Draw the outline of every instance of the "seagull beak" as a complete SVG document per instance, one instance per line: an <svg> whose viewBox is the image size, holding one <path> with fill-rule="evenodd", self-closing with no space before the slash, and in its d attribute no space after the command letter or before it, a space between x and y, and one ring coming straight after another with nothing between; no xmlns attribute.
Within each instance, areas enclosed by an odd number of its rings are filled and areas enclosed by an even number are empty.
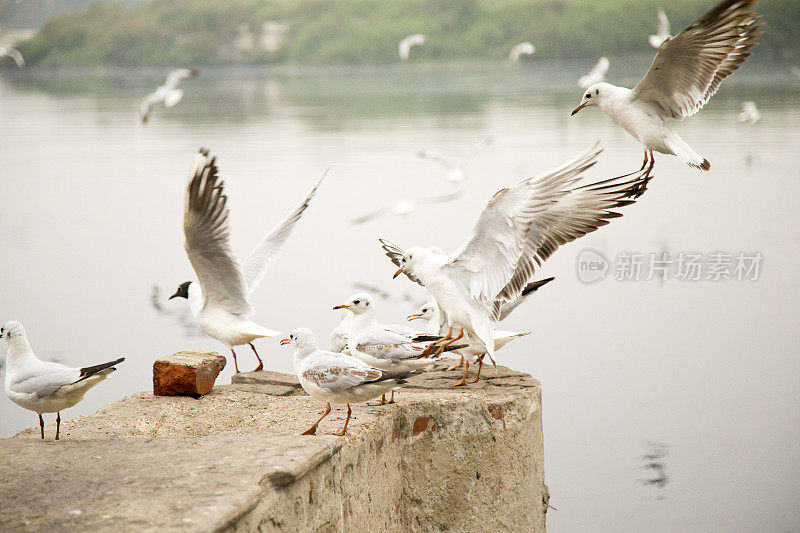
<svg viewBox="0 0 800 533"><path fill-rule="evenodd" d="M414 314L408 315L407 320L407 321L411 321L413 320L422 318L422 314L416 313Z"/></svg>
<svg viewBox="0 0 800 533"><path fill-rule="evenodd" d="M584 102L578 106L571 112L571 116L573 116L579 111L588 105L588 102Z"/></svg>
<svg viewBox="0 0 800 533"><path fill-rule="evenodd" d="M350 307L346 304L341 304L334 307L333 308L334 310L339 309L346 309Z"/></svg>
<svg viewBox="0 0 800 533"><path fill-rule="evenodd" d="M394 273L393 278L394 279L400 275L402 272L403 274L403 268L401 267Z"/></svg>
<svg viewBox="0 0 800 533"><path fill-rule="evenodd" d="M174 298L179 297L179 293L177 291L176 293L172 295L167 299L170 300Z"/></svg>
<svg viewBox="0 0 800 533"><path fill-rule="evenodd" d="M290 339L286 338L285 338L280 341L280 345L286 345L291 343Z"/></svg>

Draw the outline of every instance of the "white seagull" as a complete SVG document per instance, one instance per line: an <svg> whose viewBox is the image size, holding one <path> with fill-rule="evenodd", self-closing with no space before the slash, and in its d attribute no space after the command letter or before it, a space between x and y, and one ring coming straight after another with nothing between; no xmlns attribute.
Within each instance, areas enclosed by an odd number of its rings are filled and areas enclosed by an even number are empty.
<svg viewBox="0 0 800 533"><path fill-rule="evenodd" d="M347 348L348 337L354 320L354 314L348 309L344 309L340 322L331 334L330 345L330 350L339 353L348 353Z"/></svg>
<svg viewBox="0 0 800 533"><path fill-rule="evenodd" d="M185 249L200 283L184 282L170 298L181 297L186 298L201 331L229 346L234 359L235 371L239 372L234 346L249 344L259 361L256 371L263 369L263 363L252 343L256 338L276 336L282 332L267 329L249 319L255 312L248 300L269 267L278 257L284 243L308 206L324 177L320 179L302 203L267 234L253 249L242 267L230 245L229 234L227 197L224 193L223 182L219 180L215 156L210 158L208 150L200 149L186 191L184 217Z"/></svg>
<svg viewBox="0 0 800 533"><path fill-rule="evenodd" d="M648 39L650 45L657 49L666 41L672 37L670 33L670 23L662 7L657 10L657 14L658 22L656 35L650 35Z"/></svg>
<svg viewBox="0 0 800 533"><path fill-rule="evenodd" d="M746 101L741 104L742 111L738 115L738 122L746 122L750 124L754 124L760 120L761 115L754 101Z"/></svg>
<svg viewBox="0 0 800 533"><path fill-rule="evenodd" d="M25 66L25 61L21 53L15 48L6 46L7 47L0 46L0 60L4 57L9 57L13 59L19 68Z"/></svg>
<svg viewBox="0 0 800 533"><path fill-rule="evenodd" d="M739 68L756 44L755 38L760 35L762 25L758 23L759 16L749 10L756 0L725 0L673 38L663 43L645 77L632 90L602 82L593 84L585 90L579 105L572 112L572 116L586 106L596 105L642 144L644 151L643 169L653 157L653 151L677 156L684 164L707 171L711 164L696 152L676 133L664 123L669 118L682 119L697 113L717 91L721 82Z"/></svg>
<svg viewBox="0 0 800 533"><path fill-rule="evenodd" d="M353 225L356 225L365 223L385 215L407 216L414 212L420 205L448 203L456 200L460 198L464 195L464 191L459 189L447 194L438 196L422 197L415 200L401 200L390 206L386 206L353 219L349 222Z"/></svg>
<svg viewBox="0 0 800 533"><path fill-rule="evenodd" d="M531 280L536 266L546 259L560 246L595 230L621 214L612 210L635 202L632 198L642 194L649 180L651 168L584 186L576 186L584 171L594 165L601 151L596 145L560 165L511 187L498 191L484 208L468 240L452 254L444 255L419 246L406 249L399 259L400 267L393 276L403 274L426 287L443 313L448 332L437 344L447 346L467 334L470 340L480 340L492 362L494 349L492 330L499 319L503 302L514 302ZM458 336L452 337L453 328L460 328Z"/></svg>
<svg viewBox="0 0 800 533"><path fill-rule="evenodd" d="M44 422L42 414L57 412L55 440L59 440L60 424L60 411L73 406L80 402L88 390L107 378L109 374L116 370L114 366L122 362L125 358L120 358L110 362L83 368L72 368L58 363L41 361L33 352L28 342L25 330L19 322L9 321L0 326L0 337L8 343L6 358L5 392L10 400L24 408L38 413L42 439L44 439Z"/></svg>
<svg viewBox="0 0 800 533"><path fill-rule="evenodd" d="M578 79L578 87L585 88L596 83L603 81L610 66L610 62L606 56L601 56L600 58L593 68L586 75L582 76Z"/></svg>
<svg viewBox="0 0 800 533"><path fill-rule="evenodd" d="M528 42L523 42L513 46L509 54L509 62L513 65L517 63L521 55L531 55L535 53L535 47L532 43Z"/></svg>
<svg viewBox="0 0 800 533"><path fill-rule="evenodd" d="M318 424L331 412L331 404L347 404L347 419L339 436L345 435L351 414L350 403L364 402L372 399L402 384L413 372L394 372L377 369L351 356L318 349L317 344L312 331L306 328L298 328L291 332L290 337L282 340L281 345L292 344L294 348L293 362L295 372L304 390L313 398L327 403L326 412L302 435L315 435Z"/></svg>
<svg viewBox="0 0 800 533"><path fill-rule="evenodd" d="M489 137L478 142L472 147L466 155L459 160L455 161L447 158L440 152L436 150L421 150L416 153L418 157L439 163L447 170L446 178L450 183L459 184L467 178L466 168L471 161L491 144L493 139Z"/></svg>
<svg viewBox="0 0 800 533"><path fill-rule="evenodd" d="M184 94L182 90L177 88L181 81L197 76L198 69L180 68L171 71L168 75L164 84L148 95L144 98L140 105L140 119L142 123L146 123L153 109L156 105L161 104L168 108L174 107L180 102Z"/></svg>
<svg viewBox="0 0 800 533"><path fill-rule="evenodd" d="M425 43L426 39L425 35L421 34L412 34L402 39L399 43L398 48L400 57L402 61L407 61L410 56L410 52L412 47L421 45Z"/></svg>

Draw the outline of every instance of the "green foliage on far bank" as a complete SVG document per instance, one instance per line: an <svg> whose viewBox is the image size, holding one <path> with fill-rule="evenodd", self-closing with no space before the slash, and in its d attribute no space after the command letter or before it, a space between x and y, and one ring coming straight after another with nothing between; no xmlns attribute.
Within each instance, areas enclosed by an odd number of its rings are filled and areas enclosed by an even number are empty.
<svg viewBox="0 0 800 533"><path fill-rule="evenodd" d="M714 4L708 1L688 0L509 0L501 2L487 0L217 0L210 2L183 0L155 0L131 7L114 3L93 4L84 11L55 18L43 26L34 38L18 46L29 64L70 66L77 65L214 65L244 63L309 64L372 63L398 63L397 41L411 33L426 33L429 42L412 50L412 60L426 62L505 60L512 45L526 40L535 43L537 58L595 58L603 54L615 56L654 52L647 43L647 36L655 32L657 7L664 5L675 34ZM800 3L796 0L764 0L755 6L769 26L756 53L778 58L792 57L800 48ZM260 45L267 20L286 24L281 47L271 52Z"/></svg>

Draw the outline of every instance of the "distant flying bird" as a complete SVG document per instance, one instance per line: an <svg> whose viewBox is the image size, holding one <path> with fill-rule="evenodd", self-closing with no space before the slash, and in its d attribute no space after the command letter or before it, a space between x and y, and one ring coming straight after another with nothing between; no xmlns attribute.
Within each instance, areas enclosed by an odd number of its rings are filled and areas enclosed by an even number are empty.
<svg viewBox="0 0 800 533"><path fill-rule="evenodd" d="M4 47L0 46L0 60L4 57L9 57L13 59L16 63L19 68L25 66L25 61L21 53L16 49L12 47Z"/></svg>
<svg viewBox="0 0 800 533"><path fill-rule="evenodd" d="M603 81L610 66L610 62L606 56L602 56L591 70L585 75L580 77L578 81L578 85L583 88L585 88L595 83Z"/></svg>
<svg viewBox="0 0 800 533"><path fill-rule="evenodd" d="M268 329L250 320L254 310L248 300L269 267L277 258L286 240L310 203L324 176L297 208L275 227L254 247L243 266L231 248L228 220L229 211L223 183L219 178L215 156L210 158L207 150L201 149L190 177L185 196L184 219L185 250L200 283L188 281L181 284L170 299L177 297L186 298L201 330L229 347L234 360L235 370L239 372L234 346L249 344L260 363L255 371L263 369L263 363L252 343L256 338L278 336L280 332Z"/></svg>
<svg viewBox="0 0 800 533"><path fill-rule="evenodd" d="M463 182L467 177L466 168L471 161L491 144L493 139L490 137L476 143L464 157L456 161L449 159L440 152L436 150L421 150L416 153L418 157L439 163L447 170L446 178L449 182L457 184Z"/></svg>
<svg viewBox="0 0 800 533"><path fill-rule="evenodd" d="M383 207L351 220L351 224L356 225L365 223L388 214L402 216L406 216L411 214L417 209L419 205L447 203L459 199L464 195L464 191L460 189L448 194L439 196L422 197L415 200L401 200L392 205Z"/></svg>
<svg viewBox="0 0 800 533"><path fill-rule="evenodd" d="M671 38L669 21L663 9L664 8L659 8L657 14L658 22L656 35L649 35L649 41L650 45L657 49L667 40Z"/></svg>
<svg viewBox="0 0 800 533"><path fill-rule="evenodd" d="M399 42L399 54L402 61L407 61L410 56L410 51L412 47L421 45L425 43L426 39L425 35L421 34L413 34L406 37Z"/></svg>
<svg viewBox="0 0 800 533"><path fill-rule="evenodd" d="M181 68L173 70L169 73L164 84L151 93L146 96L140 105L140 118L142 123L146 123L153 109L156 105L161 104L168 108L175 107L181 100L184 93L178 86L182 80L188 79L197 76L199 71L196 69Z"/></svg>
<svg viewBox="0 0 800 533"><path fill-rule="evenodd" d="M25 330L19 322L9 321L0 326L0 337L8 343L6 362L5 390L9 399L23 408L38 413L42 440L44 437L44 422L42 414L57 412L55 440L59 440L60 426L60 411L73 406L80 402L88 390L107 378L109 374L115 371L115 365L123 362L124 358L93 366L81 368L72 368L58 363L41 361L33 352L28 342Z"/></svg>
<svg viewBox="0 0 800 533"><path fill-rule="evenodd" d="M535 47L529 42L524 42L514 46L511 50L509 56L509 61L512 65L517 63L521 55L531 55L535 53Z"/></svg>
<svg viewBox="0 0 800 533"><path fill-rule="evenodd" d="M596 105L641 143L644 150L643 169L649 162L654 163L653 151L674 155L687 165L706 171L710 169L710 163L696 152L675 132L665 125L665 119L682 119L697 113L716 92L723 81L742 65L757 43L755 39L762 33L758 15L749 10L756 0L724 0L676 36L661 45L646 76L632 89L601 83L593 84L584 91L580 104L572 111L572 116L586 106Z"/></svg>
<svg viewBox="0 0 800 533"><path fill-rule="evenodd" d="M761 115L757 108L755 102L751 101L746 101L741 104L742 110L738 115L738 122L746 122L750 124L755 124L760 119Z"/></svg>

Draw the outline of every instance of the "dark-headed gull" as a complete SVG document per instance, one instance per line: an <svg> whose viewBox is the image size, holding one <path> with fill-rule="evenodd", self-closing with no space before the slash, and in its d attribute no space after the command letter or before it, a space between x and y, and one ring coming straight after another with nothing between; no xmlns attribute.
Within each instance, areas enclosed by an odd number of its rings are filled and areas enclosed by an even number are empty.
<svg viewBox="0 0 800 533"><path fill-rule="evenodd" d="M633 197L641 195L649 180L651 168L584 186L575 186L585 171L594 165L601 151L596 145L565 162L539 175L497 192L485 207L468 239L452 254L446 255L418 246L407 249L399 259L400 267L393 276L403 273L426 287L443 313L448 331L441 342L461 339L466 333L471 341L480 340L492 362L494 349L492 330L499 319L502 303L515 301L530 282L537 265L548 258L558 247L595 230L622 214L614 210L634 202ZM451 337L454 327L460 330L457 337Z"/></svg>
<svg viewBox="0 0 800 533"><path fill-rule="evenodd" d="M675 132L664 123L668 119L682 119L697 113L717 91L722 81L740 67L756 44L755 40L762 32L759 16L749 10L756 0L725 0L676 36L662 44L645 77L632 90L603 82L594 84L585 89L580 103L572 112L572 116L586 106L597 106L643 145L644 153L643 169L648 163L648 158L653 161L653 151L674 155L687 165L708 171L711 163L696 152Z"/></svg>
<svg viewBox="0 0 800 533"><path fill-rule="evenodd" d="M0 326L0 337L8 343L6 362L5 391L10 400L24 408L38 413L42 439L44 439L44 422L42 414L57 412L55 440L59 440L60 424L60 411L73 406L80 402L88 390L107 378L125 358L120 358L110 362L83 368L73 368L54 362L46 362L38 359L30 347L25 330L19 322L9 321Z"/></svg>
<svg viewBox="0 0 800 533"><path fill-rule="evenodd" d="M290 344L294 346L293 364L295 372L302 387L312 398L328 403L326 411L303 435L315 435L318 424L331 412L331 404L347 404L347 419L339 436L345 435L351 414L350 404L371 400L402 384L404 380L415 372L411 371L403 372L386 371L371 366L356 358L343 354L318 349L317 344L312 331L306 328L299 328L292 331L289 337L281 341L281 345Z"/></svg>
<svg viewBox="0 0 800 533"><path fill-rule="evenodd" d="M200 283L188 281L181 284L170 299L178 297L186 298L201 331L229 346L234 359L235 371L239 372L234 346L249 344L259 361L256 371L263 369L263 362L251 342L257 338L276 336L282 332L268 329L250 320L254 310L248 300L269 267L278 257L282 247L309 204L324 176L319 181L301 204L267 234L253 249L242 267L230 246L227 198L219 176L215 157L210 157L207 150L201 148L190 177L185 197L184 218L185 250Z"/></svg>
<svg viewBox="0 0 800 533"><path fill-rule="evenodd" d="M181 81L197 76L198 69L180 68L171 71L168 76L164 84L148 95L144 98L140 105L140 119L142 123L146 123L153 109L156 105L161 104L168 108L174 107L180 102L184 94L182 90L177 88Z"/></svg>

